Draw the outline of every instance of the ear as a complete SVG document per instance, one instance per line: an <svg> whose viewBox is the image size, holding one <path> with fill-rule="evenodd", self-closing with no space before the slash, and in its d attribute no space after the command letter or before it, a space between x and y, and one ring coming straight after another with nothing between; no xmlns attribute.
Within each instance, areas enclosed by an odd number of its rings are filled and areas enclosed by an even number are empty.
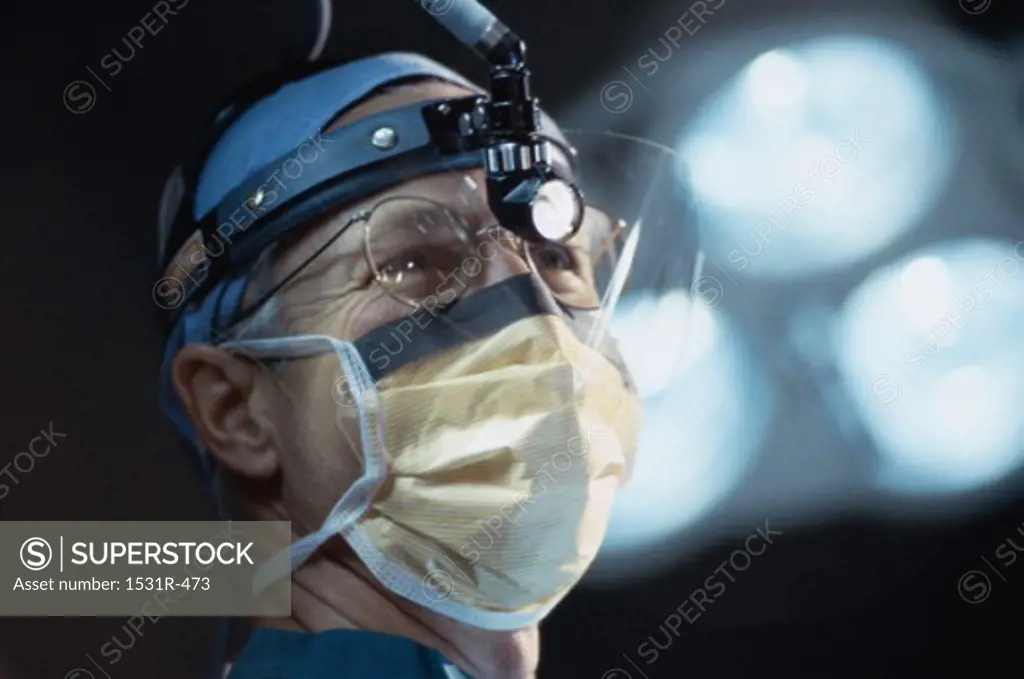
<svg viewBox="0 0 1024 679"><path fill-rule="evenodd" d="M183 346L172 363L172 383L203 444L219 463L235 474L246 478L267 479L279 470L280 462L273 422L267 414L270 410L267 391L263 382L259 378L262 368L240 359L226 351L206 344L196 344Z"/></svg>

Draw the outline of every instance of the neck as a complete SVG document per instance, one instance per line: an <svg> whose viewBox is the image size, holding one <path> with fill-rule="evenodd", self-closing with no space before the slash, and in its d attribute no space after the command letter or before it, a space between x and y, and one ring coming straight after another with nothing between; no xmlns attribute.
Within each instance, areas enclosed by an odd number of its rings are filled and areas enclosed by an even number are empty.
<svg viewBox="0 0 1024 679"><path fill-rule="evenodd" d="M292 615L286 618L261 618L254 620L255 625L317 632L330 629L351 629L375 631L406 637L423 645L437 649L474 679L534 679L539 657L539 638L537 626L511 631L494 631L474 628L432 612L385 591L354 556L339 549L330 550L327 544L292 575ZM329 547L336 547L337 538Z"/></svg>

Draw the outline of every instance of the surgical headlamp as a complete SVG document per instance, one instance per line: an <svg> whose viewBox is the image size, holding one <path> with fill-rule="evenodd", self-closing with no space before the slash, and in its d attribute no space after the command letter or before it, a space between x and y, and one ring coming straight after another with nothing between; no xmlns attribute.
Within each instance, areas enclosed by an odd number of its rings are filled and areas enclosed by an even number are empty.
<svg viewBox="0 0 1024 679"><path fill-rule="evenodd" d="M518 236L530 242L561 241L569 238L579 230L583 216L583 196L572 180L571 168L552 162L553 144L571 161L575 150L541 134L539 102L530 91L530 73L525 64L526 45L517 35L475 0L438 3L427 0L414 0L456 37L486 59L490 66L490 98L469 97L444 105L444 111L455 115L459 134L468 145L485 149L489 206L501 224Z"/></svg>
<svg viewBox="0 0 1024 679"><path fill-rule="evenodd" d="M489 208L503 227L528 243L542 243L569 239L581 228L584 212L583 196L575 180L576 151L558 136L544 133L538 100L532 96L524 41L475 0L456 0L440 13L429 0L416 0L431 16L490 63L489 94L429 101L370 115L321 135L330 152L288 186L287 196L273 191L267 177L290 160L284 156L264 167L219 201L201 220L192 219L199 179L207 158L223 135L250 107L288 83L328 70L294 60L273 74L247 86L214 116L208 138L193 160L177 169L165 187L161 210L174 214L161 216L161 266L164 274L180 264L182 253L215 241L224 252L215 257L204 257L177 277L182 288L182 300L169 309L172 322L191 299L200 297L228 271L248 261L292 229L327 210L414 177L435 172L484 166ZM323 50L324 30L320 31L310 62Z"/></svg>

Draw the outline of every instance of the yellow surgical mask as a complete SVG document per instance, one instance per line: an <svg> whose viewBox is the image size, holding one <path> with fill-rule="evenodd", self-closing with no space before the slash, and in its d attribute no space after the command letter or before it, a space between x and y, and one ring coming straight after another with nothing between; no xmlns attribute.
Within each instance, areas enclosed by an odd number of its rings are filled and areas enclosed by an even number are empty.
<svg viewBox="0 0 1024 679"><path fill-rule="evenodd" d="M359 416L364 459L364 475L339 499L320 529L293 544L290 559L285 556L264 566L257 589L286 576L329 538L340 533L381 584L396 594L464 623L488 629L516 629L538 623L577 583L595 557L605 531L614 495L633 458L638 435L640 402L621 367L581 341L565 321L553 314L538 314L519 319L495 331L418 358L374 381L355 344L319 334L232 343L252 356L299 357L335 351Z"/></svg>

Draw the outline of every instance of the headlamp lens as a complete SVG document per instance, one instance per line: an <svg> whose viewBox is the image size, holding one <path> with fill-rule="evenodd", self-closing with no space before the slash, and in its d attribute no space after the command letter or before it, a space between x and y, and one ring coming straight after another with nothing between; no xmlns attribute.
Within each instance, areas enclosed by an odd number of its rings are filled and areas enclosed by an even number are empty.
<svg viewBox="0 0 1024 679"><path fill-rule="evenodd" d="M557 179L545 182L538 190L532 207L532 219L534 227L539 234L548 240L560 241L572 235L580 222L581 212L580 198L576 191L564 180Z"/></svg>

